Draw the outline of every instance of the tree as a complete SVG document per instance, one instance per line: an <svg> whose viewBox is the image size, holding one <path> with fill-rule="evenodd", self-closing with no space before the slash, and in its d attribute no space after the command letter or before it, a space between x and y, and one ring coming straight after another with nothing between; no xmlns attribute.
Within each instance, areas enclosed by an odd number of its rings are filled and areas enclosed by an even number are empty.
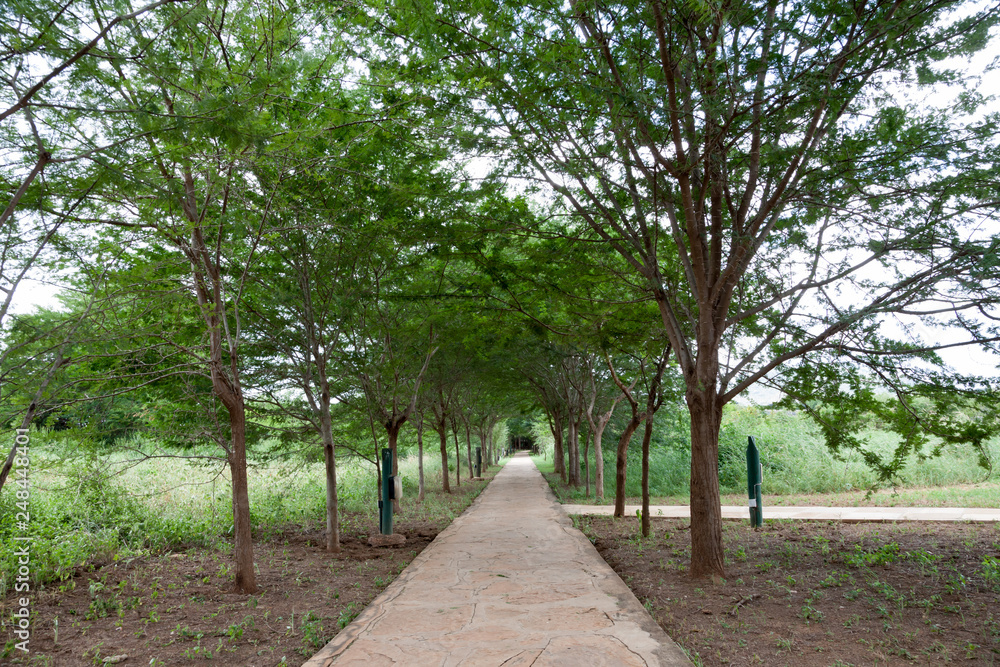
<svg viewBox="0 0 1000 667"><path fill-rule="evenodd" d="M170 251L188 265L187 292L203 326L208 350L202 361L210 377L212 392L226 412L224 449L232 477L235 554L235 589L246 593L256 591L250 524L246 461L246 405L242 376L242 305L249 274L262 239L273 230L272 206L286 176L295 170L295 143L317 127L309 123L311 106L298 103L296 93L329 75L329 66L323 59L300 58L306 33L318 39L324 26L306 24L307 7L290 11L265 3L242 12L227 3L216 5L206 0L137 19L105 36L99 55L103 63L88 70L70 96L77 108L114 110L89 119L93 126L75 128L80 135L105 137L116 148L95 154L93 171L100 176L84 208L93 224L144 231L143 244Z"/></svg>
<svg viewBox="0 0 1000 667"><path fill-rule="evenodd" d="M345 376L342 360L345 331L351 324L352 303L362 299L366 290L362 254L366 247L357 234L347 234L326 222L326 226L300 212L305 219L295 224L297 215L290 214L289 227L280 234L273 235L266 243L264 269L256 277L255 285L248 290L246 307L253 315L248 327L248 338L254 341L253 350L256 356L252 381L260 394L262 407L275 406L280 415L289 416L318 434L323 450L325 462L327 551L340 552L340 536L336 468L336 449L331 408L341 395L355 388ZM289 400L285 394L290 389L305 398L304 403Z"/></svg>
<svg viewBox="0 0 1000 667"><path fill-rule="evenodd" d="M362 306L363 313L350 339L353 361L353 372L360 382L370 413L385 429L393 460L393 475L398 474L398 436L403 425L415 411L421 384L433 357L439 349L433 327L426 327L426 314L408 304L393 303L393 296L382 291L387 287L391 290L398 288L383 281L384 275L376 274L374 299ZM400 511L399 498L393 500L394 511ZM442 434L442 449L446 442Z"/></svg>
<svg viewBox="0 0 1000 667"><path fill-rule="evenodd" d="M436 183L426 172L434 164L423 152L406 150L405 123L408 119L405 107L395 117L385 114L381 122L345 122L344 118L360 118L381 93L367 81L352 90L335 90L333 83L323 90L311 90L316 106L324 109L323 132L301 145L296 174L284 177L280 202L273 207L281 229L262 240L262 256L246 301L254 316L249 323L255 350L257 391L278 411L310 426L323 443L327 482L327 550L340 551L334 438L330 406L342 401L367 414L369 405L358 405L380 393L381 369L364 354L380 344L394 349L393 306L379 301L397 287L383 282L405 274L398 265L407 261L406 241L390 233L416 198L426 194L419 182ZM406 418L382 413L378 420L397 424L388 434L395 454L395 435ZM286 397L289 388L306 399L304 407ZM271 173L260 181L273 182L283 175ZM365 330L384 322L388 328Z"/></svg>
<svg viewBox="0 0 1000 667"><path fill-rule="evenodd" d="M40 2L25 8L12 6L0 27L0 143L8 158L0 172L0 188L7 200L0 214L0 327L4 323L19 287L31 273L41 268L66 222L90 190L75 183L78 164L92 159L109 146L59 143L66 135L58 128L37 120L38 115L57 116L68 126L74 123L78 109L64 116L57 102L64 96L65 80L85 75L95 60L91 57L112 29L134 20L165 5L186 0L161 0L102 20L109 8L93 5L91 18L100 27L89 41L80 38L79 22L88 20L56 3ZM23 419L26 428L57 369L64 365L61 353L33 390L35 398L27 404ZM1 490L12 465L15 450L13 446L0 472ZM0 366L16 349L8 345L0 359ZM39 186L41 175L47 174L49 183Z"/></svg>
<svg viewBox="0 0 1000 667"><path fill-rule="evenodd" d="M721 407L757 382L798 366L841 358L867 367L900 369L942 344L892 332L883 325L891 317L965 329L964 343L996 341L997 332L972 323L977 310L995 316L997 277L982 268L995 265L998 242L988 231L998 206L988 184L996 183L997 118L978 112L982 100L961 73L945 71L939 63L951 55L969 55L985 47L999 13L995 6L959 12L960 3L881 2L867 3L698 2L670 4L654 0L615 5L543 2L436 4L433 11L418 1L401 3L402 25L418 36L414 56L447 52L455 59L453 85L476 81L465 93L483 103L484 136L509 159L523 156L524 176L549 184L579 218L627 261L653 298L682 376L691 423L692 575L724 575L717 463ZM950 110L906 104L897 87L914 83L929 86L946 82L958 92Z"/></svg>
<svg viewBox="0 0 1000 667"><path fill-rule="evenodd" d="M591 355L585 359L587 370L583 392L586 402L586 407L584 413L589 426L594 448L595 466L594 486L596 499L600 502L604 500L604 466L602 446L604 430L612 418L615 410L621 399L625 397L625 393L617 392L612 395L605 388L605 383L600 374L600 361ZM599 411L595 415L595 406ZM599 386L598 379L602 380Z"/></svg>
<svg viewBox="0 0 1000 667"><path fill-rule="evenodd" d="M483 138L524 174L558 192L570 211L626 260L655 304L683 380L691 425L692 576L725 575L717 467L719 429L723 406L760 380L779 381L783 373L842 361L871 369L884 382L945 384L921 371L919 363L939 363L933 352L943 341L922 339L904 326L919 322L965 332L956 343L992 343L999 333L976 317L995 318L998 294L996 218L997 116L980 110L984 98L969 85L969 75L945 69L946 57L970 55L986 47L999 13L996 5L970 7L957 2L695 2L639 1L612 5L579 1L563 4L541 1L424 4L418 0L400 0L400 29L414 35L413 59L450 54L453 76L445 82L477 101ZM926 102L931 91L955 94L944 108L908 103L900 88L917 85ZM887 326L893 319L904 322L902 333Z"/></svg>

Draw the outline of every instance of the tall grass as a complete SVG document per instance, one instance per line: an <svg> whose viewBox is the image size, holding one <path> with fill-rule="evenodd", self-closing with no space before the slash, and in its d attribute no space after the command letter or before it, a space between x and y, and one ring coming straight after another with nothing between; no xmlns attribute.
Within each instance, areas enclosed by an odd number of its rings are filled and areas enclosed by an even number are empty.
<svg viewBox="0 0 1000 667"><path fill-rule="evenodd" d="M221 546L231 541L232 525L231 485L228 471L221 461L211 459L221 452L211 448L188 450L188 458L151 458L137 461L134 452L89 449L66 437L42 431L32 433L30 487L31 576L35 584L65 580L87 564L122 559L142 553L195 546ZM325 473L323 463L273 459L248 461L251 524L256 539L265 539L291 526L306 529L322 529L325 524ZM339 457L337 465L339 503L343 518L374 512L378 498L375 465L358 457ZM12 588L16 564L14 536L21 534L15 523L15 496L9 488L0 493L0 597ZM418 460L415 453L402 455L399 465L405 497L416 498ZM441 454L425 449L424 466L427 488L441 488ZM149 444L137 440L130 445L150 450ZM454 469L453 451L448 468ZM463 459L462 476L468 476Z"/></svg>
<svg viewBox="0 0 1000 667"><path fill-rule="evenodd" d="M858 452L845 452L836 457L827 447L812 420L796 412L727 405L720 434L719 477L722 494L746 494L746 436L753 436L760 451L764 474L764 494L771 495L837 493L884 488ZM650 457L650 496L684 499L689 494L690 472L690 451L681 421L658 415L658 427ZM897 489L973 484L984 481L989 473L978 465L978 454L971 446L951 445L945 447L940 456L928 458L910 455L901 473ZM633 439L628 452L626 495L633 499L641 495L640 429ZM609 503L614 495L615 451L618 436L609 429L604 436L605 498ZM899 440L896 434L872 429L861 434L866 448L888 458ZM543 453L536 459L540 467L550 471L553 443L547 427L538 427L535 434ZM1000 439L995 439L987 445L991 461L1000 461ZM567 499L586 501L582 488L559 491Z"/></svg>

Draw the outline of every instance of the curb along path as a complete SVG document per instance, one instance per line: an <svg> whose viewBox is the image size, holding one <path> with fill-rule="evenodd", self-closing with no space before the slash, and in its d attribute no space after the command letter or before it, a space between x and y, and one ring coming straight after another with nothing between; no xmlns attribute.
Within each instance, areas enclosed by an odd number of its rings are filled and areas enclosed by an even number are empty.
<svg viewBox="0 0 1000 667"><path fill-rule="evenodd" d="M403 665L478 665L489 666L542 665L643 667L691 665L685 655L661 629L556 502L542 476L525 454L513 457L469 509L436 538L371 605L305 665L309 667Z"/></svg>
<svg viewBox="0 0 1000 667"><path fill-rule="evenodd" d="M952 522L1000 522L1000 509L984 508L906 507L819 507L797 506L768 506L765 502L763 519L788 519L851 522L943 521ZM611 505L573 505L567 504L562 507L567 514L592 515L612 515L615 508ZM654 518L690 518L690 508L686 506L650 506L650 516ZM722 515L724 519L748 520L748 506L722 506ZM642 507L637 505L625 505L625 516L634 516Z"/></svg>

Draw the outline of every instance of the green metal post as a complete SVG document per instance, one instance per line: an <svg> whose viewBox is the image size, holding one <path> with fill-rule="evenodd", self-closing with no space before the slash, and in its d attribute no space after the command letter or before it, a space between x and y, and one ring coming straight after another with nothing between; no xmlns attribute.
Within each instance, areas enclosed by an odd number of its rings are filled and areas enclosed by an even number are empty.
<svg viewBox="0 0 1000 667"><path fill-rule="evenodd" d="M761 489L762 477L762 469L759 452L756 446L753 436L749 436L747 450L748 492L751 527L762 527L763 510Z"/></svg>
<svg viewBox="0 0 1000 667"><path fill-rule="evenodd" d="M394 496L394 480L391 474L392 470L392 454L391 449L383 448L381 470L382 477L381 492L381 500L379 501L380 517L380 531L382 535L393 535L393 507L392 500Z"/></svg>

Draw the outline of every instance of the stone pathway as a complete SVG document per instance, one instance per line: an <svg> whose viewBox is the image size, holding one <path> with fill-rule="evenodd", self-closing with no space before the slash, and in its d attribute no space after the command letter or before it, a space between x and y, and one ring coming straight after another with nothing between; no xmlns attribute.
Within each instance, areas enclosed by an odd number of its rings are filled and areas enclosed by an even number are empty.
<svg viewBox="0 0 1000 667"><path fill-rule="evenodd" d="M982 508L900 507L820 507L798 506L768 506L765 499L763 515L765 520L776 519L826 520L848 522L944 521L963 521L1000 522L1000 509ZM567 514L595 515L612 515L614 509L612 505L573 505L567 504L562 507ZM650 506L650 517L690 518L689 506ZM722 506L723 519L740 519L749 520L749 509L745 506ZM625 516L635 516L641 505L626 505Z"/></svg>
<svg viewBox="0 0 1000 667"><path fill-rule="evenodd" d="M309 667L405 665L466 666L564 665L568 667L678 666L691 664L676 644L659 627L584 535L574 528L529 457L522 454L511 459L472 506L435 539L369 607L305 665Z"/></svg>

